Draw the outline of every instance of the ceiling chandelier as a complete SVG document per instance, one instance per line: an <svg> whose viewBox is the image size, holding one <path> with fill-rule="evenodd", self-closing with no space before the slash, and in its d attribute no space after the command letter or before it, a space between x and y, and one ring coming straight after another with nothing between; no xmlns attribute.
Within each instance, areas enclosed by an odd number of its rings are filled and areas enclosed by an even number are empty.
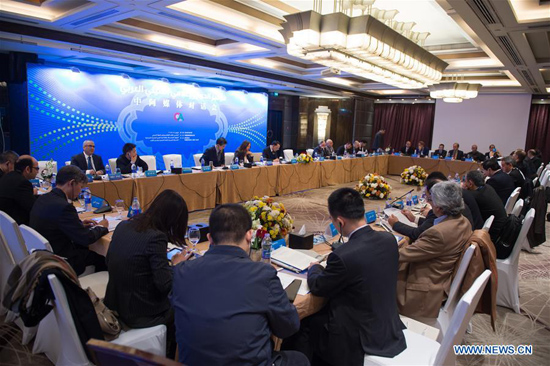
<svg viewBox="0 0 550 366"><path fill-rule="evenodd" d="M423 88L441 81L443 70L449 65L421 47L429 33L412 32L413 22L406 23L394 21L397 10L381 10L372 8L373 0L355 0L347 2L335 1L334 13L320 15L322 1L316 0L314 4L314 10L284 16L285 20L280 31L286 41L288 54L379 82L405 89ZM361 9L363 15L350 17L355 7ZM344 3L349 7L344 9Z"/></svg>
<svg viewBox="0 0 550 366"><path fill-rule="evenodd" d="M465 82L444 82L444 83L433 85L429 87L430 93L430 97L436 99L443 99L444 102L453 103L461 103L465 99L472 99L477 97L481 84L472 84Z"/></svg>

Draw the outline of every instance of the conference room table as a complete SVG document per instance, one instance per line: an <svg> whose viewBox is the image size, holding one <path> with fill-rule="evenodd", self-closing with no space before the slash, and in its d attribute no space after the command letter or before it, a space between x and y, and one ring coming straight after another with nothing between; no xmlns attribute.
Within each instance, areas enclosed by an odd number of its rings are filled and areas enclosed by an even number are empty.
<svg viewBox="0 0 550 366"><path fill-rule="evenodd" d="M92 194L105 199L113 206L116 200L123 200L127 207L131 204L133 197L137 197L143 209L147 209L158 194L166 189L171 189L182 195L188 206L189 211L211 209L220 204L248 201L254 197L285 195L301 191L353 182L357 182L369 173L375 172L381 175L399 175L406 168L413 165L420 165L429 173L437 170L452 176L457 173L462 176L468 171L477 169L480 165L474 162L452 161L433 159L382 155L311 162L307 164L278 164L233 170L215 169L209 173L195 170L191 173L183 174L161 174L155 177L129 178L116 181L95 181L88 184Z"/></svg>

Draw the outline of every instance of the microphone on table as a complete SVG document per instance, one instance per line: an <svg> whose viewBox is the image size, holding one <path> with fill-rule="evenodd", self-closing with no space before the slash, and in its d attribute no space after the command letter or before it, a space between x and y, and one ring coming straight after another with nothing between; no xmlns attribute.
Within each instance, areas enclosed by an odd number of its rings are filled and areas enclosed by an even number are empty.
<svg viewBox="0 0 550 366"><path fill-rule="evenodd" d="M395 199L391 202L390 203L389 205L391 206L396 202L404 197L410 193L411 193L415 190L413 189L411 189L411 190L407 192L401 196Z"/></svg>
<svg viewBox="0 0 550 366"><path fill-rule="evenodd" d="M112 212L112 208L108 200L93 194L90 196L102 199L105 204L106 202L106 204L92 212L95 214L99 214L108 212Z"/></svg>

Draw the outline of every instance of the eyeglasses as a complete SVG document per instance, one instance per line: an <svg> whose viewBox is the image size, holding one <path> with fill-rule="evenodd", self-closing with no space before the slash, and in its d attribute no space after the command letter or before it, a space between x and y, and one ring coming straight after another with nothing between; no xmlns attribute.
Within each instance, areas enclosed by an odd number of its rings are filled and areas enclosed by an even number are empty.
<svg viewBox="0 0 550 366"><path fill-rule="evenodd" d="M40 168L39 167L35 167L33 166L32 168L37 170L37 172Z"/></svg>
<svg viewBox="0 0 550 366"><path fill-rule="evenodd" d="M85 145L85 147L95 147L95 145Z"/></svg>

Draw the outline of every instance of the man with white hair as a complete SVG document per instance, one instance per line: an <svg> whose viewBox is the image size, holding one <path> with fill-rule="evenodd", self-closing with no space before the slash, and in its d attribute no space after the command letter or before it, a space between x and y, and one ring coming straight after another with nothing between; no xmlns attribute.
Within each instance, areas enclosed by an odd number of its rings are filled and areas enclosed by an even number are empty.
<svg viewBox="0 0 550 366"><path fill-rule="evenodd" d="M326 142L325 151L328 157L333 155L335 151L334 152L333 142L331 139L327 139Z"/></svg>
<svg viewBox="0 0 550 366"><path fill-rule="evenodd" d="M447 181L435 184L430 190L433 212L436 218L432 227L422 233L413 245L406 245L399 250L399 261L400 265L397 286L397 299L400 314L414 318L436 318L450 288L453 271L472 233L471 223L461 213L464 208L461 188L456 182Z"/></svg>
<svg viewBox="0 0 550 366"><path fill-rule="evenodd" d="M101 156L94 154L95 150L95 145L94 141L90 140L83 141L83 152L79 154L75 155L71 158L71 165L76 166L82 170L85 174L100 175L104 174L105 168Z"/></svg>

